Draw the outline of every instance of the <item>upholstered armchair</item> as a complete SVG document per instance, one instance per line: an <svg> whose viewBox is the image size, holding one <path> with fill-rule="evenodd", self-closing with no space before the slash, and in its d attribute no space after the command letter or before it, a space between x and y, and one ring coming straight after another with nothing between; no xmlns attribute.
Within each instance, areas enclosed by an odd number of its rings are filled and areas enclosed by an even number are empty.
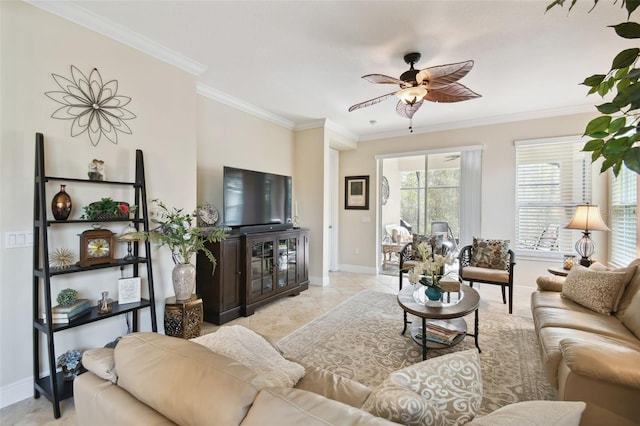
<svg viewBox="0 0 640 426"><path fill-rule="evenodd" d="M504 240L484 240L474 238L474 244L463 247L458 256L459 262L459 276L461 280L468 281L471 288L475 282L481 283L501 285L503 303L507 303L506 289L508 289L508 303L509 313L512 314L513 300L513 277L515 262L515 255L513 251L509 249L508 241Z"/></svg>

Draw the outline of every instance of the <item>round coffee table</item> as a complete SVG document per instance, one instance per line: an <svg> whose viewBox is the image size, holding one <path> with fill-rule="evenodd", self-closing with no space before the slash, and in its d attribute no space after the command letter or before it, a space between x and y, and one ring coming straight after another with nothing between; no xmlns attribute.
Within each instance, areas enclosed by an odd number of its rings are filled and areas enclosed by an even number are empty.
<svg viewBox="0 0 640 426"><path fill-rule="evenodd" d="M423 294L425 286L407 286L400 291L397 297L398 302L404 313L404 326L402 334L404 335L410 322L408 318L408 313L418 317L418 323L411 327L419 333L412 333L412 337L423 348L423 360L427 359L427 348L440 348L452 346L461 342L467 336L474 337L476 349L481 352L478 341L478 326L479 322L478 311L480 296L476 290L466 285L460 285L460 292L444 293L442 306L438 307L425 306L425 302ZM445 320L460 330L464 330L449 344L444 344L428 341L426 332L427 320ZM466 323L462 317L475 312L474 327L474 333L468 333L466 329Z"/></svg>

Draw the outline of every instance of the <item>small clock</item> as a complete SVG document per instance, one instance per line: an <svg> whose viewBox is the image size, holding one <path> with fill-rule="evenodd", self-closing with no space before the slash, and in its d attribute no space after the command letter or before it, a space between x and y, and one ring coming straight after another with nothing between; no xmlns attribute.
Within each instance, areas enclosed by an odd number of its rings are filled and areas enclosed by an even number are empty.
<svg viewBox="0 0 640 426"><path fill-rule="evenodd" d="M84 231L80 236L80 266L85 267L99 264L112 263L114 260L114 252L115 234L106 229L95 229Z"/></svg>

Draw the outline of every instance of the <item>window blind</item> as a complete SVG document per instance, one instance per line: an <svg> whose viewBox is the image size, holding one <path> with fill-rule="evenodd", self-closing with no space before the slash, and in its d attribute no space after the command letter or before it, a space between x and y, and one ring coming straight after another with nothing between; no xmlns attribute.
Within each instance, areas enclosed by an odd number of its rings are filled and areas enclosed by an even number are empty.
<svg viewBox="0 0 640 426"><path fill-rule="evenodd" d="M617 178L611 173L612 178L610 182L610 229L611 263L621 266L626 265L637 257L637 224L638 220L637 209L637 190L638 176L633 172L625 167L623 167Z"/></svg>
<svg viewBox="0 0 640 426"><path fill-rule="evenodd" d="M520 250L573 252L574 240L572 232L563 228L570 220L577 205L591 201L591 171L588 153L580 152L585 142L578 137L554 141L538 141L516 142L516 237L515 248Z"/></svg>

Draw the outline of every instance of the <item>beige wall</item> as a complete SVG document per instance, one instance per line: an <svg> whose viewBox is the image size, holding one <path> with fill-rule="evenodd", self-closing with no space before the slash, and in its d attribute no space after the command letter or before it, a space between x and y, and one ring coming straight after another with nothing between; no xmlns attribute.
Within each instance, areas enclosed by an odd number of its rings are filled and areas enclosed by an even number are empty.
<svg viewBox="0 0 640 426"><path fill-rule="evenodd" d="M293 156L294 132L277 125L227 106L203 96L198 96L197 137L198 141L197 158L198 190L198 199L200 203L208 201L218 209L222 218L223 197L222 190L223 166L229 166L291 176L294 172ZM297 186L297 180L293 178L293 184Z"/></svg>
<svg viewBox="0 0 640 426"><path fill-rule="evenodd" d="M340 180L349 175L370 175L373 183L377 180L376 155L418 151L474 145L482 145L482 193L481 230L482 236L514 240L515 231L515 152L514 141L540 138L581 135L586 124L593 117L590 113L576 115L509 123L423 134L410 135L397 138L360 142L357 150L342 152L340 158ZM341 205L340 216L340 226L342 231L340 237L341 269L375 273L379 246L377 238L377 208L374 204L368 211L346 210ZM546 272L546 267L554 262L528 261L521 259L516 267L516 284L535 286L535 277ZM606 179L594 168L594 201L603 206L607 204L605 187ZM606 257L606 233L594 233L594 239L600 248L599 256ZM371 202L376 200L376 195L372 194ZM372 191L377 189L374 183Z"/></svg>
<svg viewBox="0 0 640 426"><path fill-rule="evenodd" d="M0 234L4 243L5 232L32 230L35 132L45 134L47 174L86 178L87 164L94 158L105 160L108 179L133 181L135 149L144 151L148 196L163 200L167 205L192 209L196 202L196 102L195 77L114 41L22 2L2 1L0 5L0 45L1 49L0 106L2 114L0 148ZM6 249L3 243L0 248L0 379L2 406L33 395L32 375L32 247ZM115 79L119 85L118 93L133 98L128 108L138 116L129 122L133 135L121 135L117 146L105 140L94 148L86 135L70 137L70 121L49 118L59 105L45 96L44 92L58 90L51 73L69 77L71 64L88 74L93 67L97 67L105 81ZM72 348L98 347L126 332L125 316L120 316L56 334L56 348L59 353ZM95 304L102 290L117 298L118 268L67 277L54 277L53 296L67 286L75 287ZM164 248L152 252L158 325L162 331L164 299L174 293L169 279L172 263L168 250ZM77 235L87 228L84 224L52 227L51 248L66 247L78 254L79 242ZM79 218L83 205L113 193L70 183L67 188L74 202L72 217ZM142 311L141 329L150 330L148 311ZM123 201L133 200L133 193L122 192ZM124 223L108 227L117 234L123 227ZM116 253L121 257L126 247L119 243ZM51 186L50 197L57 192L56 186Z"/></svg>

